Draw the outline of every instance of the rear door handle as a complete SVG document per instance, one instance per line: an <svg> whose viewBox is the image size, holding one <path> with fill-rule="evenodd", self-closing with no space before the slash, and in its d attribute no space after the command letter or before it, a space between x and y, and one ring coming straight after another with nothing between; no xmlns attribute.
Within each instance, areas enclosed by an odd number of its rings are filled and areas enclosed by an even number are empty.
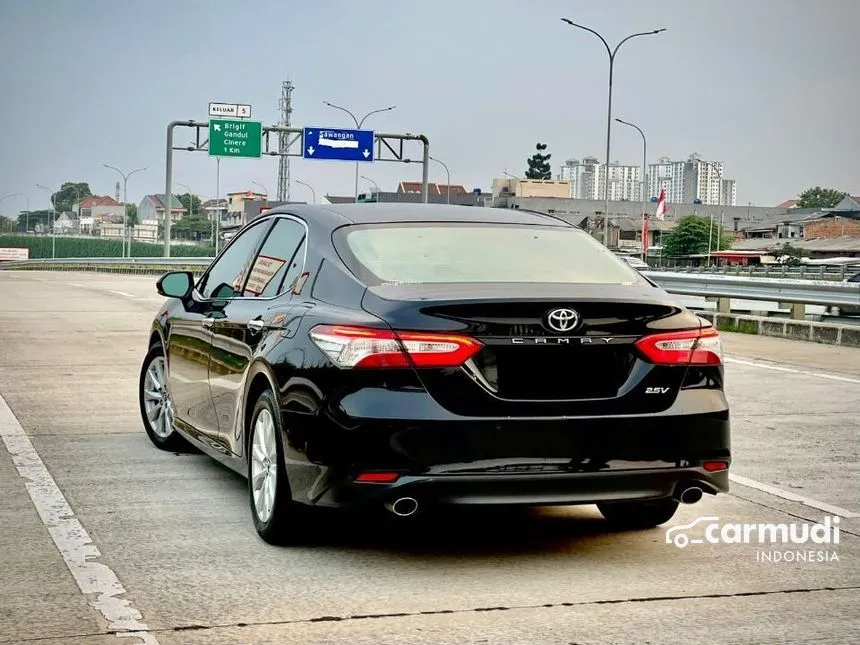
<svg viewBox="0 0 860 645"><path fill-rule="evenodd" d="M247 322L247 327L252 330L257 331L262 331L265 326L265 321L259 318L257 319L252 319Z"/></svg>
<svg viewBox="0 0 860 645"><path fill-rule="evenodd" d="M202 325L207 328L211 329L214 324L214 318L212 317L207 317L202 319Z"/></svg>

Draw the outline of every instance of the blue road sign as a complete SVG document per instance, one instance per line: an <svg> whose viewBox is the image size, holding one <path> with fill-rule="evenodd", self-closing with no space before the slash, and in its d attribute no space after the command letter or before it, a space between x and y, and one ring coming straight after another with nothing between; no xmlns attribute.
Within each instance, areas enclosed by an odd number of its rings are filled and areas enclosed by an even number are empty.
<svg viewBox="0 0 860 645"><path fill-rule="evenodd" d="M304 134L303 159L334 160L356 162L374 162L374 131L368 130L315 127L304 127Z"/></svg>

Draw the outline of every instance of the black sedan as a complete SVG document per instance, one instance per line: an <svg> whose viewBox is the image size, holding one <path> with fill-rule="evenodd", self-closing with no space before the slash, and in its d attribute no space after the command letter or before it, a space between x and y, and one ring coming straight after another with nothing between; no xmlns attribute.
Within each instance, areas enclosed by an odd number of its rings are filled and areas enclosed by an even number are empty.
<svg viewBox="0 0 860 645"><path fill-rule="evenodd" d="M652 527L670 520L679 505L728 490L730 426L720 339L716 330L580 229L546 214L490 208L417 204L352 204L333 206L292 205L277 208L242 228L196 282L188 272L171 272L158 279L157 292L169 298L155 317L140 374L140 407L147 435L157 447L173 451L189 443L248 478L251 513L259 536L271 543L298 543L313 536L311 506L387 510L401 518L444 505L596 505L608 520L622 527Z"/></svg>

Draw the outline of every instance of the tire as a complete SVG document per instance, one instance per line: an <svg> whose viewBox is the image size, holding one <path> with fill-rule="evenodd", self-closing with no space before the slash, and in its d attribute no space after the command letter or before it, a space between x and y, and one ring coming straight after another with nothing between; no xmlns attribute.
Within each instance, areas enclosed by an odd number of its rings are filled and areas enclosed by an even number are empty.
<svg viewBox="0 0 860 645"><path fill-rule="evenodd" d="M297 545L307 543L311 534L310 509L293 500L286 470L283 445L283 430L279 410L273 392L268 388L258 398L247 425L248 441L247 457L249 502L251 513L256 531L265 542L275 545Z"/></svg>
<svg viewBox="0 0 860 645"><path fill-rule="evenodd" d="M653 528L670 520L674 515L680 503L672 499L668 498L651 501L620 502L597 504L598 508L605 519L618 528L629 529L642 529Z"/></svg>
<svg viewBox="0 0 860 645"><path fill-rule="evenodd" d="M190 450L190 445L174 428L175 410L169 390L167 361L161 342L155 342L148 351L141 366L139 381L139 404L142 419L146 433L153 444L160 449L173 452Z"/></svg>

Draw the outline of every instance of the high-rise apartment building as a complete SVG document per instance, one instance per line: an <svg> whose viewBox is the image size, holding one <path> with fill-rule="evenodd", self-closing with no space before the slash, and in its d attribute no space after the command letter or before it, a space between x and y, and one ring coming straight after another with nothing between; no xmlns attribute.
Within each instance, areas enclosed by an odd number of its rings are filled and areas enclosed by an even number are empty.
<svg viewBox="0 0 860 645"><path fill-rule="evenodd" d="M736 206L736 190L735 179L723 179L723 163L718 161L704 161L697 154L693 154L685 161L674 161L666 157L660 158L657 163L649 165L648 186L650 196L658 196L661 190L666 190L667 201L677 203L692 203L699 199L703 204Z"/></svg>
<svg viewBox="0 0 860 645"><path fill-rule="evenodd" d="M604 187L607 173L605 164L600 163L595 157L585 157L581 161L576 159L568 159L562 167L558 179L571 181L571 197L579 199L599 200L604 198ZM630 166L622 165L617 162L609 165L609 199L613 201L627 200L632 201L640 200L640 186L641 168L637 166Z"/></svg>

